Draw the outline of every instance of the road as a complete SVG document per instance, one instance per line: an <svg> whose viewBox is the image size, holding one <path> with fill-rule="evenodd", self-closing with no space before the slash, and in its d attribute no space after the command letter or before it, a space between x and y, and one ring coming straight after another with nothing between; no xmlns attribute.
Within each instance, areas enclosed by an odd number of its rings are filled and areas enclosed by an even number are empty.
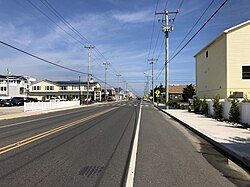
<svg viewBox="0 0 250 187"><path fill-rule="evenodd" d="M124 186L126 183L126 178L128 169L135 131L137 124L140 107L140 101L135 100L125 102L105 104L86 108L80 108L9 120L0 121L0 186L105 186L109 187L114 186ZM179 127L178 124L161 113L147 103L142 103L140 130L135 172L134 186L235 186L207 161L197 150L192 141L192 136Z"/></svg>

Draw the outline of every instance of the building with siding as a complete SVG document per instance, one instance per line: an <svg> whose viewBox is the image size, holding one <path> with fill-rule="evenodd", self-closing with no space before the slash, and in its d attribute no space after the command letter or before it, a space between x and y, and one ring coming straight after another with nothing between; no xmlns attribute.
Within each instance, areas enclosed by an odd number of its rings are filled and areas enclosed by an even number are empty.
<svg viewBox="0 0 250 187"><path fill-rule="evenodd" d="M29 94L29 87L33 81L34 83L35 81L35 79L28 76L24 76L10 75L0 75L0 97L27 97Z"/></svg>
<svg viewBox="0 0 250 187"><path fill-rule="evenodd" d="M205 97L207 98L211 98L218 94L222 98L226 98L235 96L240 97L246 97L250 98L250 19L248 21L226 30L220 35L211 42L195 55L196 71L196 89L197 95L201 98Z"/></svg>
<svg viewBox="0 0 250 187"><path fill-rule="evenodd" d="M68 100L79 99L81 95L82 96L86 98L87 94L87 82L71 81L59 81L41 80L31 85L30 94L30 96L37 98L40 100L46 100L57 99ZM89 95L93 101L94 100L101 101L101 87L100 83L96 82L90 82L89 87Z"/></svg>

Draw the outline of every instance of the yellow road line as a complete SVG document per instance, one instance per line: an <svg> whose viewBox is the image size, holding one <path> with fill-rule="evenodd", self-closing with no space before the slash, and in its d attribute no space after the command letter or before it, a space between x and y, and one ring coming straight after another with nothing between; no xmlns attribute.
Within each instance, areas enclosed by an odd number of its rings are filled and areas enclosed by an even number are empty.
<svg viewBox="0 0 250 187"><path fill-rule="evenodd" d="M0 148L0 155L4 153L8 152L12 150L30 143L40 139L46 137L55 133L63 130L76 125L78 124L94 118L111 111L115 109L116 108L111 108L111 109L104 111L101 112L87 117L70 123L64 125L50 130L44 132L34 136L21 140L15 143L10 144Z"/></svg>

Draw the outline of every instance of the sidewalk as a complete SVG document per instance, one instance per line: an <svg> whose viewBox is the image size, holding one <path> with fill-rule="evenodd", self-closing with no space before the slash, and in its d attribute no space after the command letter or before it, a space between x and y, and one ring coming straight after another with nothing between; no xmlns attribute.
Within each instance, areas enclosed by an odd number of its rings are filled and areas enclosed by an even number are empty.
<svg viewBox="0 0 250 187"><path fill-rule="evenodd" d="M226 153L229 157L231 159L241 163L250 171L250 131L246 129L240 128L239 126L231 124L225 122L221 122L211 118L205 117L204 115L196 114L192 112L188 112L187 110L171 109L165 110L167 109L161 109L159 106L158 109L169 115L205 139Z"/></svg>

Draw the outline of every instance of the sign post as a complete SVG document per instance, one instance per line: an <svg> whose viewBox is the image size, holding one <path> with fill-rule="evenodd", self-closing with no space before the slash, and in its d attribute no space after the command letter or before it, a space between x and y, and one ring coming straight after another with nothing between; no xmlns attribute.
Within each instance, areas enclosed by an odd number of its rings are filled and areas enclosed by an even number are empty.
<svg viewBox="0 0 250 187"><path fill-rule="evenodd" d="M159 97L160 91L161 90L156 90L155 92L157 99L157 107L159 103L158 99L160 96Z"/></svg>

